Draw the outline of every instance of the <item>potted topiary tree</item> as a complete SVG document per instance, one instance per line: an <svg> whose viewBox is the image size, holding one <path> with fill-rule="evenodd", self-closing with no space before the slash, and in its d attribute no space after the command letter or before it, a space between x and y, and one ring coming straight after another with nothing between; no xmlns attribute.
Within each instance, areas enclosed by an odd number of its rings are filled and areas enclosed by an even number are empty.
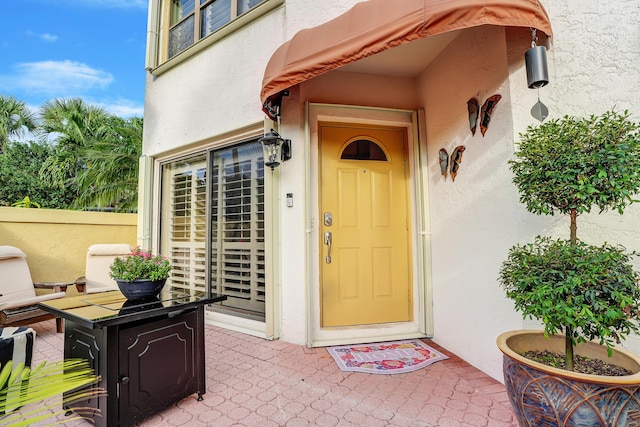
<svg viewBox="0 0 640 427"><path fill-rule="evenodd" d="M577 239L577 217L596 208L601 212L614 210L622 214L640 188L640 125L629 120L629 113L610 112L586 118L564 117L527 130L521 137L518 149L510 165L520 196L528 211L537 214L564 214L570 217L570 238L566 240L538 236L533 243L513 246L500 270L499 280L505 292L525 318L536 318L544 324L544 332L516 331L503 334L498 338L498 346L503 353L505 382L513 408L521 425L578 425L601 426L628 425L640 412L640 358L613 346L630 333L639 331L640 307L639 275L633 270L630 254L623 247L609 244L591 245ZM560 361L549 362L558 353L564 353ZM588 371L576 364L589 366Z"/></svg>

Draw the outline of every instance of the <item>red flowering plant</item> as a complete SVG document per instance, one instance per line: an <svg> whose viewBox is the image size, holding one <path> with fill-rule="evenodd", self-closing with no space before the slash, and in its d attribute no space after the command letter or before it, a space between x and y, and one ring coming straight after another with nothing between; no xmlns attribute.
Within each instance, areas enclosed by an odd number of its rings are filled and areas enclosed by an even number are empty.
<svg viewBox="0 0 640 427"><path fill-rule="evenodd" d="M150 251L146 251L136 247L131 253L123 257L119 257L114 260L110 267L110 277L117 281L130 282L140 279L145 279L153 281L163 280L168 278L171 268L170 261L165 257L159 254L155 255Z"/></svg>

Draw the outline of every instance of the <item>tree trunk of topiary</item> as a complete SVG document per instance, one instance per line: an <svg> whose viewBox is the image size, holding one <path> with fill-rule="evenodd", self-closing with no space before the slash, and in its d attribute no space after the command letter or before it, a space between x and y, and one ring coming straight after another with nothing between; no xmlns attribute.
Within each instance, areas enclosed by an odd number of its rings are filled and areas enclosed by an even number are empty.
<svg viewBox="0 0 640 427"><path fill-rule="evenodd" d="M574 350L572 340L572 335L573 331L570 325L565 325L565 366L567 370L574 371ZM570 242L575 245L577 242L577 211L574 207L570 211Z"/></svg>
<svg viewBox="0 0 640 427"><path fill-rule="evenodd" d="M577 211L574 207L570 211L570 240L571 244L576 244L577 242Z"/></svg>
<svg viewBox="0 0 640 427"><path fill-rule="evenodd" d="M572 328L568 324L565 328L565 368L570 371L574 371L574 363L573 344L571 340L572 334Z"/></svg>

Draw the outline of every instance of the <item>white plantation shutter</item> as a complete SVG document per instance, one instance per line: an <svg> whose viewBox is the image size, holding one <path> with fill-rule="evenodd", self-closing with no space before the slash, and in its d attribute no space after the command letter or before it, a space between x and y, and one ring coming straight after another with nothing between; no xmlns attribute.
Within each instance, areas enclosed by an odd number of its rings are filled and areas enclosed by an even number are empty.
<svg viewBox="0 0 640 427"><path fill-rule="evenodd" d="M212 292L227 295L228 299L223 305L239 309L247 310L264 314L265 292L264 267L264 172L261 145L254 142L215 153L213 157L212 178L212 210L211 227L212 233L211 280Z"/></svg>
<svg viewBox="0 0 640 427"><path fill-rule="evenodd" d="M221 305L242 315L247 314L264 318L265 307L264 242L264 170L262 148L256 140L248 143L213 151L210 156L211 164L207 170L207 157L205 153L168 164L163 167L163 178L161 242L162 253L171 258L173 268L169 283L174 288L194 293L206 293L207 264L210 266L209 285L211 292L227 295L228 299ZM210 194L207 199L207 179L212 180L209 184ZM209 219L210 241L207 240L207 225ZM210 257L207 261L207 241L209 242ZM207 219L207 202L210 206L210 218Z"/></svg>
<svg viewBox="0 0 640 427"><path fill-rule="evenodd" d="M163 185L167 188L163 195L162 211L163 215L162 239L162 254L170 257L172 264L172 270L169 283L172 287L192 292L206 292L205 266L206 230L206 154L172 164L164 167Z"/></svg>

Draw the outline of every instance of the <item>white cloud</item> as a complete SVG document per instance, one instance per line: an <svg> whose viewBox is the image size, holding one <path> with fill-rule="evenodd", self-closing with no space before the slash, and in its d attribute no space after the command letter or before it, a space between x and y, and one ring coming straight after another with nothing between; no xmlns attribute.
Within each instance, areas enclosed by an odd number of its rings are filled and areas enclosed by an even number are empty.
<svg viewBox="0 0 640 427"><path fill-rule="evenodd" d="M36 37L46 42L56 42L59 36L51 34L47 33L37 33L33 31L29 30L26 33L27 35L32 37Z"/></svg>
<svg viewBox="0 0 640 427"><path fill-rule="evenodd" d="M68 97L81 95L86 92L93 89L103 89L113 81L113 76L109 73L91 67L79 62L67 60L63 61L48 61L21 63L14 66L16 72L12 75L0 75L0 86L10 89L19 89L31 94L40 94L53 97L62 96Z"/></svg>
<svg viewBox="0 0 640 427"><path fill-rule="evenodd" d="M82 63L66 60L68 61L48 61L16 64L14 75L0 75L0 87L5 89L9 92L21 91L29 94L51 99L81 97L86 103L104 108L107 112L123 118L128 118L134 116L142 117L144 110L143 105L133 100L121 98L117 99L100 98L92 89L104 89L114 80L111 74L90 67ZM35 113L39 113L41 105L35 105L27 104L28 108Z"/></svg>
<svg viewBox="0 0 640 427"><path fill-rule="evenodd" d="M40 34L39 36L43 41L48 42L53 42L57 41L58 37L58 36L47 33L43 33L45 34Z"/></svg>
<svg viewBox="0 0 640 427"><path fill-rule="evenodd" d="M123 118L128 118L134 116L142 117L144 112L143 106L136 103L130 100L123 99L119 99L114 101L87 101L93 104L103 108L110 113Z"/></svg>

